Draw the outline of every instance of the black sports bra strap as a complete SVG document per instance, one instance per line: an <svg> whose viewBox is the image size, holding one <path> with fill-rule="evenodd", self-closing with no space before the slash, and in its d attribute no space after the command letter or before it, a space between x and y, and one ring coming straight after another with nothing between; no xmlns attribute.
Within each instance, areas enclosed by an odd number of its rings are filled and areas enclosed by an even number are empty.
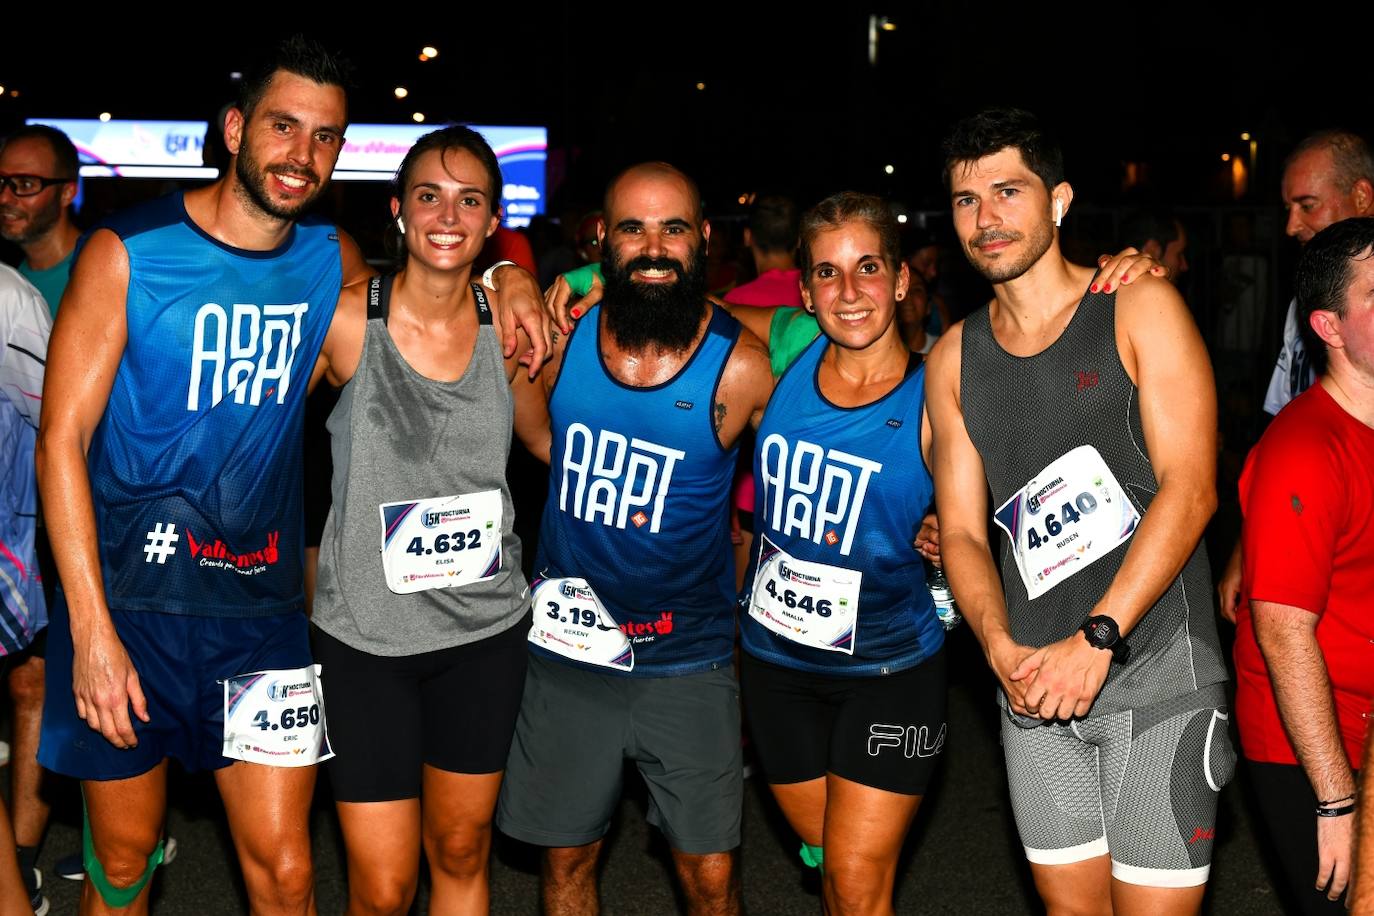
<svg viewBox="0 0 1374 916"><path fill-rule="evenodd" d="M479 321L479 325L490 325L493 323L491 311L488 298L481 284L477 283L471 284L473 290Z"/></svg>
<svg viewBox="0 0 1374 916"><path fill-rule="evenodd" d="M369 285L367 305L367 320L381 319L385 325L389 315L390 296L395 275L383 275L373 276L369 281Z"/></svg>

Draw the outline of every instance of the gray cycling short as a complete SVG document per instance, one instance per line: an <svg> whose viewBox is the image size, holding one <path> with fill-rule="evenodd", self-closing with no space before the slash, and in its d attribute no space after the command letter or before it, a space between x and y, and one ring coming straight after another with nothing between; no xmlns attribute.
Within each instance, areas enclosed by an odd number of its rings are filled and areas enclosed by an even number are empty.
<svg viewBox="0 0 1374 916"><path fill-rule="evenodd" d="M648 822L662 830L673 849L692 854L722 853L739 846L743 788L738 684L730 668L674 677L638 678L604 674L530 654L524 694L496 813L497 826L506 834L532 844L555 847L582 846L604 837L620 799L625 759L634 761L649 790Z"/></svg>
<svg viewBox="0 0 1374 916"><path fill-rule="evenodd" d="M1037 865L1069 864L1110 853L1113 877L1129 884L1163 887L1190 887L1207 883L1213 846L1218 792L1234 773L1236 757L1227 733L1228 716L1221 684L1154 706L1024 729L1005 716L1002 731L1013 810L1027 858Z"/></svg>

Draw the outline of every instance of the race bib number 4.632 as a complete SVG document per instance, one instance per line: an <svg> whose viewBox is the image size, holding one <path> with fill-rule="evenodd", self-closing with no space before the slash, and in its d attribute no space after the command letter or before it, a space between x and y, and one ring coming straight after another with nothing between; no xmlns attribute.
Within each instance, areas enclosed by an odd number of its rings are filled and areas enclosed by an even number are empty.
<svg viewBox="0 0 1374 916"><path fill-rule="evenodd" d="M1052 462L997 510L994 522L1008 534L1014 557L1029 596L1033 600L1127 542L1140 522L1140 516L1098 451L1092 446L1079 446Z"/></svg>
<svg viewBox="0 0 1374 916"><path fill-rule="evenodd" d="M634 666L634 651L627 637L603 606L584 578L549 578L534 582L532 624L528 638L531 643L575 661L623 671L632 671Z"/></svg>
<svg viewBox="0 0 1374 916"><path fill-rule="evenodd" d="M383 569L387 586L393 593L404 594L431 589L460 586L493 578L502 567L501 542L503 507L500 490L491 490L472 494L381 504Z"/></svg>
<svg viewBox="0 0 1374 916"><path fill-rule="evenodd" d="M302 767L334 757L328 739L318 665L298 669L261 671L232 677L224 681L224 733L222 753L225 757L274 766Z"/></svg>
<svg viewBox="0 0 1374 916"><path fill-rule="evenodd" d="M793 558L765 536L761 536L759 561L750 599L749 612L751 617L767 629L796 643L824 650L853 654L862 575L861 571Z"/></svg>

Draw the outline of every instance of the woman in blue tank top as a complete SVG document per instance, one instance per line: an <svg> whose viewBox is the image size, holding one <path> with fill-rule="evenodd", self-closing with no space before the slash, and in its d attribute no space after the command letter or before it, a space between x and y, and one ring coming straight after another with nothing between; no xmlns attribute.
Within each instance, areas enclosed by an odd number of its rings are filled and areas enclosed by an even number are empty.
<svg viewBox="0 0 1374 916"><path fill-rule="evenodd" d="M741 606L742 694L759 761L782 810L803 841L802 859L821 869L827 911L890 911L897 857L945 739L944 635L925 583L923 561L912 544L933 496L921 356L908 351L897 321L897 303L908 293L908 269L899 259L897 224L884 200L846 192L824 200L802 219L801 259L805 302L823 330L780 379L758 430L755 467L757 543Z"/></svg>
<svg viewBox="0 0 1374 916"><path fill-rule="evenodd" d="M421 848L427 854L434 912L485 912L489 907L488 868L492 817L523 691L529 606L505 473L516 403L540 403L532 385L511 385L519 367L515 358L504 358L485 295L471 268L499 221L500 174L495 155L479 133L452 126L424 136L412 147L398 170L391 210L406 256L398 273L343 290L332 334L348 335L333 351L356 354L350 365L328 364L325 375L343 390L328 423L334 457L333 502L322 541L311 641L327 687L329 735L337 756L327 764L347 852L350 911L405 912L415 899Z"/></svg>

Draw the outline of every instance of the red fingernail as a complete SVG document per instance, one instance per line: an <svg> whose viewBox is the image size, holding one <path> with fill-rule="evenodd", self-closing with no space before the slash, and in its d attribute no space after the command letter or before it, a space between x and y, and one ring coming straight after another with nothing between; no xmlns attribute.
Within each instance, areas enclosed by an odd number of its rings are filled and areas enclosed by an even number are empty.
<svg viewBox="0 0 1374 916"><path fill-rule="evenodd" d="M1124 283L1129 281L1129 274L1124 274L1121 278L1121 282Z"/></svg>
<svg viewBox="0 0 1374 916"><path fill-rule="evenodd" d="M1103 290L1105 292L1111 292L1112 287L1110 283L1104 285Z"/></svg>
<svg viewBox="0 0 1374 916"><path fill-rule="evenodd" d="M1090 287L1091 292L1095 293L1099 291L1098 285L1094 283Z"/></svg>
<svg viewBox="0 0 1374 916"><path fill-rule="evenodd" d="M580 318L581 314L579 309L573 308L570 313L573 318Z"/></svg>

